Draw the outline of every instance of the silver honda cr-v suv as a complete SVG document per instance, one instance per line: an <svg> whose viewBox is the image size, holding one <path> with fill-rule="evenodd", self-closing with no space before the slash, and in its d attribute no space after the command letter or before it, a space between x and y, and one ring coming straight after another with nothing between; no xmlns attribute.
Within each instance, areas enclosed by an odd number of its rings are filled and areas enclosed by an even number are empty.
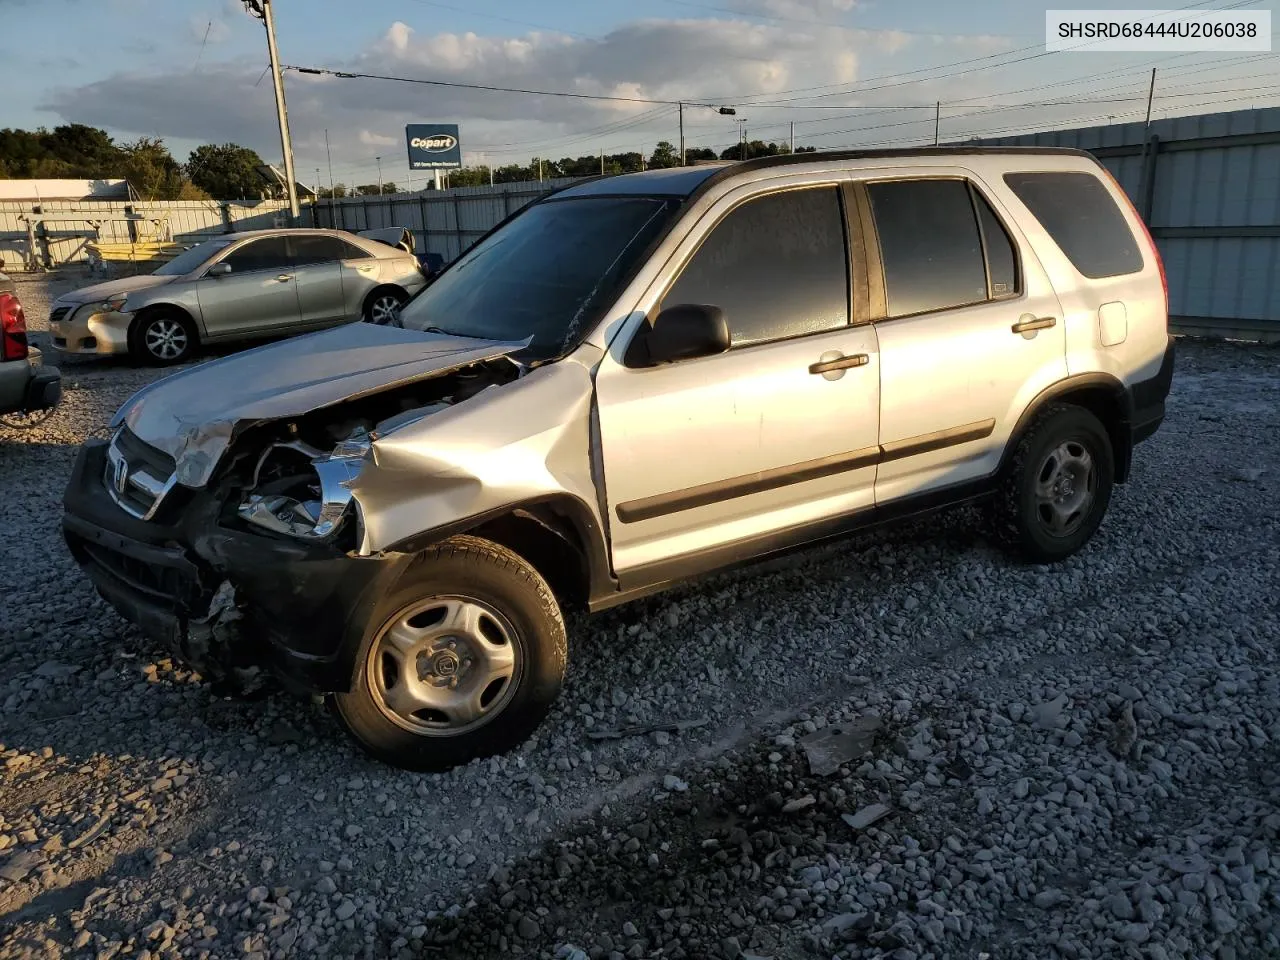
<svg viewBox="0 0 1280 960"><path fill-rule="evenodd" d="M95 585L119 612L210 678L247 683L268 670L300 690L326 694L341 722L370 753L404 767L438 769L513 747L543 719L563 680L568 648L561 610L572 604L596 611L743 560L942 506L983 501L999 536L1030 561L1057 562L1083 547L1103 520L1114 484L1127 480L1134 447L1160 425L1173 371L1163 267L1143 224L1116 184L1091 156L1070 150L937 149L782 157L731 165L654 171L580 183L533 204L493 230L405 307L399 327L354 324L204 364L139 391L112 420L112 439L85 444L66 493L65 538Z"/></svg>

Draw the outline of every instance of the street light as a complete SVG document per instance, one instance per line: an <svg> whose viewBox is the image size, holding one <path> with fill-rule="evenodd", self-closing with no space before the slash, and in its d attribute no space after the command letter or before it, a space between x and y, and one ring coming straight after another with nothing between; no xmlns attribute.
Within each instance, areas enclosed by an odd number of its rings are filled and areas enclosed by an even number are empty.
<svg viewBox="0 0 1280 960"><path fill-rule="evenodd" d="M300 214L297 196L293 154L286 109L284 89L280 70L271 0L242 0L247 11L263 22L267 35L270 64L273 80L285 171L286 186L292 220L296 224Z"/></svg>
<svg viewBox="0 0 1280 960"><path fill-rule="evenodd" d="M747 149L746 128L747 118L738 118L735 122L740 125L741 158L744 162L747 158Z"/></svg>
<svg viewBox="0 0 1280 960"><path fill-rule="evenodd" d="M686 165L686 156L683 117L685 102L679 102L679 111L680 149L680 162L681 166ZM735 108L727 106L714 107L707 104L692 104L692 106L700 106L717 110L718 114L723 115L732 116L736 114Z"/></svg>

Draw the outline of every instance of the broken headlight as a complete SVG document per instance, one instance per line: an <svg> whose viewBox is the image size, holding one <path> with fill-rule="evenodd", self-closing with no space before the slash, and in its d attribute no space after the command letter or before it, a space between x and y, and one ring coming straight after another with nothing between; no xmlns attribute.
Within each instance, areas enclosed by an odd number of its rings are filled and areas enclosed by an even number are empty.
<svg viewBox="0 0 1280 960"><path fill-rule="evenodd" d="M263 453L257 464L252 485L238 508L238 514L245 521L272 532L306 540L325 540L340 530L354 509L351 486L370 459L371 442L367 433L360 430L341 442L328 454L300 442L275 443Z"/></svg>

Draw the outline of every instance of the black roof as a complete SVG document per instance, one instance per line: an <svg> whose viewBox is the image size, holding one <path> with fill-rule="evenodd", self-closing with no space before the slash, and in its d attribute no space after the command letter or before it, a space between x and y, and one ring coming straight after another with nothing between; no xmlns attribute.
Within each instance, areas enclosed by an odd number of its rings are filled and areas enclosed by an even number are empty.
<svg viewBox="0 0 1280 960"><path fill-rule="evenodd" d="M767 168L816 163L885 158L909 158L927 156L1017 155L1064 155L1090 157L1088 153L1079 149L1059 147L949 146L816 152L763 157L745 161L661 169L611 176L595 177L554 192L555 199L572 197L618 195L688 197L712 182Z"/></svg>

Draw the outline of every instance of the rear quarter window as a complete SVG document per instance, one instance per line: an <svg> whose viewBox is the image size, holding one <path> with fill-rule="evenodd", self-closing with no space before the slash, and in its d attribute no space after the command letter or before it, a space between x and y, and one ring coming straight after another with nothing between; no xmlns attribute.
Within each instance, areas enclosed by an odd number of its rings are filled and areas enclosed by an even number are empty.
<svg viewBox="0 0 1280 960"><path fill-rule="evenodd" d="M1102 182L1094 175L1082 172L1021 172L1005 174L1004 180L1060 248L1075 268L1088 279L1099 279L1136 273L1143 269L1143 259L1138 243L1120 209Z"/></svg>

